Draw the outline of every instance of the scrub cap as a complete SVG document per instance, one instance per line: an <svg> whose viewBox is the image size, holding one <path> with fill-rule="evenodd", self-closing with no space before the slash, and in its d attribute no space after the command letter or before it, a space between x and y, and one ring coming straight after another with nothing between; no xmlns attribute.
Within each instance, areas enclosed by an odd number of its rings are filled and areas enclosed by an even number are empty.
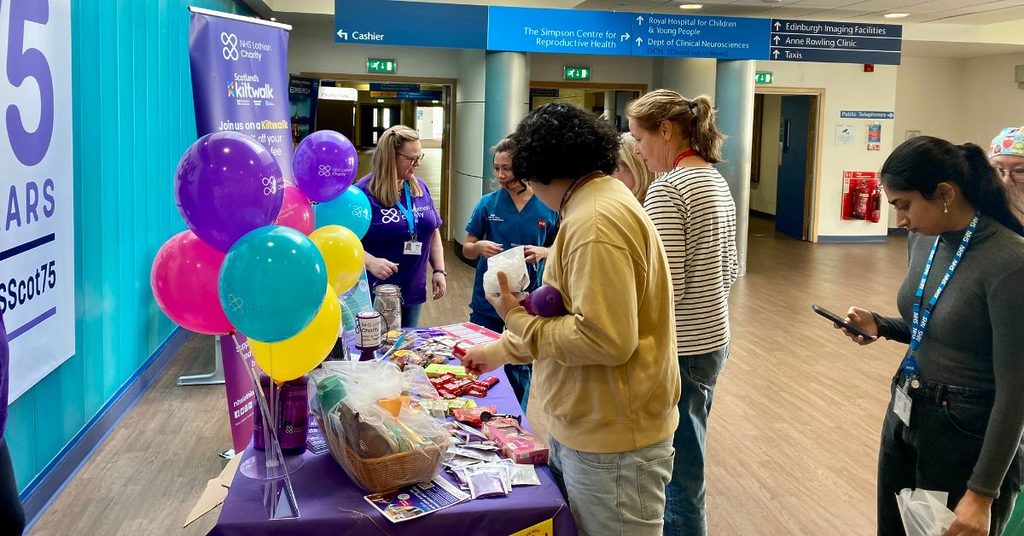
<svg viewBox="0 0 1024 536"><path fill-rule="evenodd" d="M1003 129L998 136L993 139L990 149L990 157L1002 155L1020 156L1024 158L1024 126L1020 127L1008 127Z"/></svg>

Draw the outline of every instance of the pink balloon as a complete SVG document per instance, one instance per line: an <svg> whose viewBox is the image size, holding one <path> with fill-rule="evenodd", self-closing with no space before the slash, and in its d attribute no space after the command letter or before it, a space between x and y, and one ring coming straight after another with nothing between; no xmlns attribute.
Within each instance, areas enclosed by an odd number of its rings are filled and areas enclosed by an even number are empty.
<svg viewBox="0 0 1024 536"><path fill-rule="evenodd" d="M159 250L154 260L151 272L151 285L157 304L170 319L182 327L194 332L213 335L230 333L235 330L225 315L218 295L218 277L226 254L204 243L191 231L184 231L169 239Z"/></svg>
<svg viewBox="0 0 1024 536"><path fill-rule="evenodd" d="M313 209L308 198L299 188L289 183L285 182L283 203L278 217L274 224L294 228L307 236L315 230L315 221Z"/></svg>

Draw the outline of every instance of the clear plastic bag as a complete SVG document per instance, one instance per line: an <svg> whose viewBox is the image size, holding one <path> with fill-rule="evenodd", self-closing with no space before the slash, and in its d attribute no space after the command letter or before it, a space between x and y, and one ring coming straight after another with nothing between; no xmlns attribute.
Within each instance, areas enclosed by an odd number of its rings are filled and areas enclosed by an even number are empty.
<svg viewBox="0 0 1024 536"><path fill-rule="evenodd" d="M928 490L905 488L896 497L902 520L907 536L941 536L953 522L956 518L955 514L946 507L948 493Z"/></svg>
<svg viewBox="0 0 1024 536"><path fill-rule="evenodd" d="M322 399L310 404L323 425L332 456L359 486L370 491L384 491L427 480L436 472L450 443L449 435L438 421L409 404L411 400L438 395L421 369L413 368L403 373L394 364L373 362L325 362L322 369L310 374L310 398ZM324 383L338 380L343 384L343 394L340 400L324 396L324 390L316 387Z"/></svg>
<svg viewBox="0 0 1024 536"><path fill-rule="evenodd" d="M487 259L487 270L484 275L483 282L485 293L494 295L500 293L500 287L496 277L499 271L506 274L512 292L521 292L529 286L529 275L525 259L525 249L522 245L502 252Z"/></svg>

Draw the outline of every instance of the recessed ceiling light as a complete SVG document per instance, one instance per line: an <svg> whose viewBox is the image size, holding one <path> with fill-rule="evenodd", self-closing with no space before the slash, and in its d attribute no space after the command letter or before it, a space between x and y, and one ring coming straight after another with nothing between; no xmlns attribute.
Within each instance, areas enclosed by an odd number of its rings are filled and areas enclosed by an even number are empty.
<svg viewBox="0 0 1024 536"><path fill-rule="evenodd" d="M277 19L274 17L270 17L270 21L275 22L276 22Z"/></svg>
<svg viewBox="0 0 1024 536"><path fill-rule="evenodd" d="M682 5L678 5L679 9L688 10L695 10L702 9L703 5L701 4L680 4Z"/></svg>
<svg viewBox="0 0 1024 536"><path fill-rule="evenodd" d="M910 15L909 14L909 13L902 12L898 12L896 13L887 13L883 15L884 18L895 19L900 18L904 18Z"/></svg>

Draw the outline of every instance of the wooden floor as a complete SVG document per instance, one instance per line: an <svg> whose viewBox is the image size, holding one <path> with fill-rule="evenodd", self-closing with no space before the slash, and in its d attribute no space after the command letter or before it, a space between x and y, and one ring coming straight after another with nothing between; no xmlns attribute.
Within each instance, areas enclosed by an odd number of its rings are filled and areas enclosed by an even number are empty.
<svg viewBox="0 0 1024 536"><path fill-rule="evenodd" d="M708 497L711 535L868 535L874 533L874 482L878 434L886 403L888 379L899 363L902 348L886 341L860 349L834 333L828 323L810 311L812 301L839 312L852 303L890 313L894 311L894 295L905 269L906 243L901 237L879 245L809 244L773 235L770 222L758 220L751 223L747 276L739 279L732 296L733 343L731 357L717 387L708 440ZM216 476L225 463L216 454L230 446L223 387L175 387L178 375L209 369L213 354L212 338L196 337L174 360L155 387L135 406L32 529L32 535L165 535L203 535L215 524L217 510L182 531L181 524L209 479ZM449 296L424 308L422 323L430 325L466 320L473 271L448 254Z"/></svg>

